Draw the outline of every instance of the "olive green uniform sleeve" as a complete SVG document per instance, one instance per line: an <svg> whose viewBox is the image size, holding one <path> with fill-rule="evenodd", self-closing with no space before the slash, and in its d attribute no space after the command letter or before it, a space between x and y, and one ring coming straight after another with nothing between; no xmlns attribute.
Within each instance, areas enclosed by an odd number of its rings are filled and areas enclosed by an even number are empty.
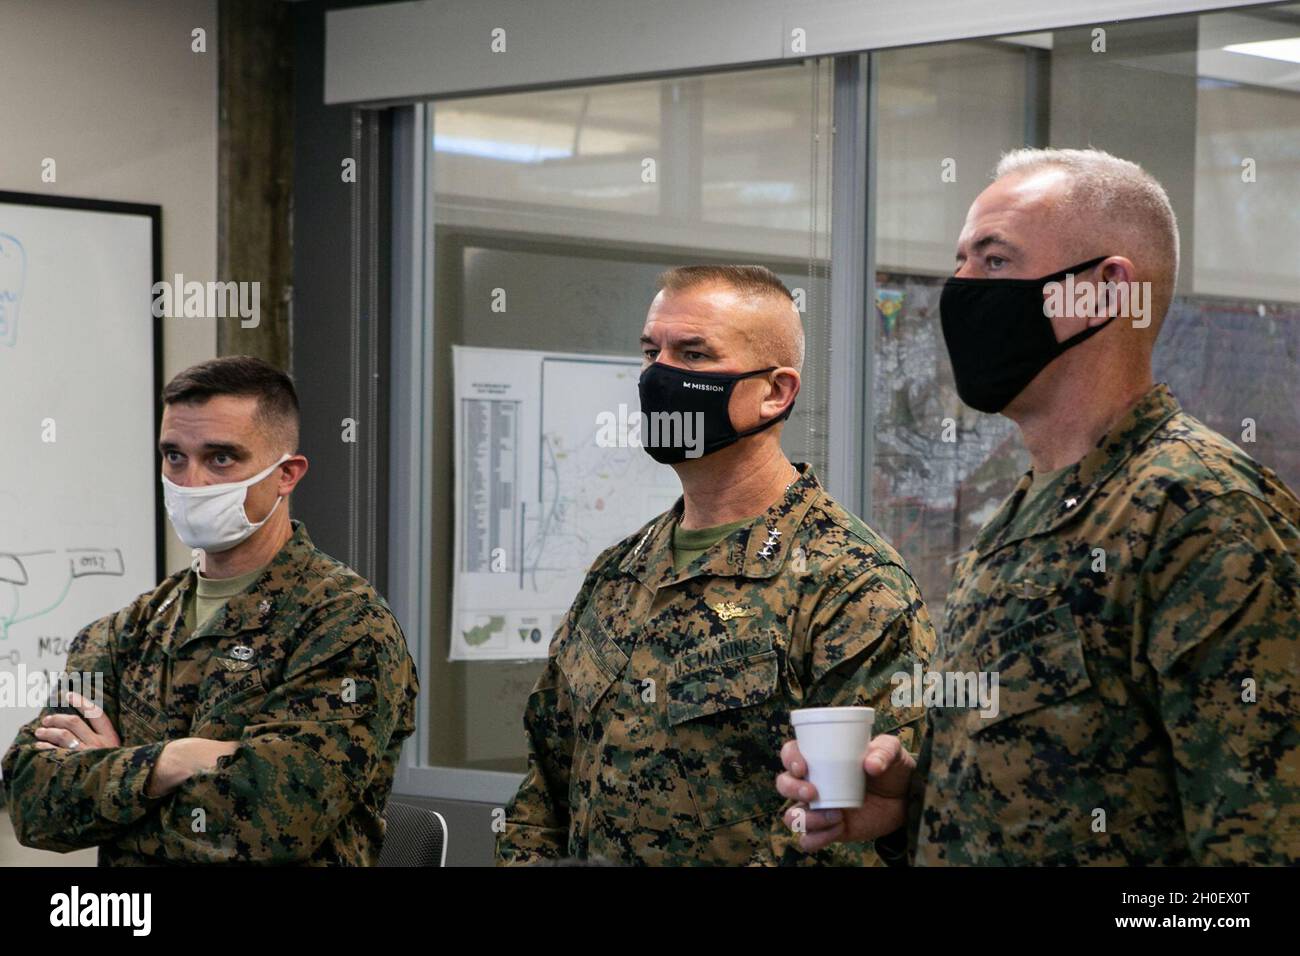
<svg viewBox="0 0 1300 956"><path fill-rule="evenodd" d="M598 572L613 549L598 557L563 622L550 643L545 669L531 692L525 708L524 725L528 748L528 771L518 790L505 809L504 818L496 839L496 860L498 865L527 865L543 860L562 858L567 855L569 831L569 788L574 739L574 723L571 696L557 660L557 652L576 625L598 582Z"/></svg>
<svg viewBox="0 0 1300 956"><path fill-rule="evenodd" d="M122 833L147 814L157 801L145 797L145 785L163 744L81 750L37 749L35 732L44 717L57 712L48 706L32 721L23 726L3 758L3 772L12 824L20 844L43 849L64 852L95 846ZM112 647L121 617L132 610L128 608L89 624L71 641L65 671L70 674L102 675L105 713L117 728L118 724L117 692Z"/></svg>
<svg viewBox="0 0 1300 956"><path fill-rule="evenodd" d="M379 766L395 732L404 731L418 684L401 630L386 607L344 597L317 610L306 626L303 639L286 663L281 681L269 691L259 712L245 725L235 753L218 759L216 769L194 775L165 797L157 812L115 845L163 862L289 864L305 862L358 803Z"/></svg>
<svg viewBox="0 0 1300 956"><path fill-rule="evenodd" d="M1235 491L1209 500L1179 521L1162 537L1146 563L1144 606L1139 608L1147 657L1157 677L1159 714L1170 740L1185 832L1194 857L1201 864L1300 864L1300 624L1300 548L1295 528L1254 497Z"/></svg>
<svg viewBox="0 0 1300 956"><path fill-rule="evenodd" d="M876 710L873 734L894 733L902 737L905 747L914 747L917 740L915 732L925 714L921 706L896 707L892 699L896 673L911 675L916 664L926 667L934 650L936 637L928 611L914 582L907 573L891 565L864 572L827 598L812 624L810 683L805 689L804 707L843 706L869 706Z"/></svg>

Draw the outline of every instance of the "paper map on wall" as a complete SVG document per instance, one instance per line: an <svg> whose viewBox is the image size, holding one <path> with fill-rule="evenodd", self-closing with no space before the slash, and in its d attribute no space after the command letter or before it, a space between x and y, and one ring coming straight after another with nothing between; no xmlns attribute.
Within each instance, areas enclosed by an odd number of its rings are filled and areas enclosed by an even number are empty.
<svg viewBox="0 0 1300 956"><path fill-rule="evenodd" d="M545 658L553 632L561 624L595 557L674 504L681 487L672 469L656 463L640 446L602 447L598 418L602 413L624 422L638 414L638 358L455 347L455 575L450 660Z"/></svg>

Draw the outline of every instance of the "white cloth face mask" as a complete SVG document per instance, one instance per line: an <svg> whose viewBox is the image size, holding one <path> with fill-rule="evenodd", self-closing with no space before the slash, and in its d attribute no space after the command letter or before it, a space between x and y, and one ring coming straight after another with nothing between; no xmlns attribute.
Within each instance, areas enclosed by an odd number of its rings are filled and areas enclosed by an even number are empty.
<svg viewBox="0 0 1300 956"><path fill-rule="evenodd" d="M265 518L256 523L249 522L244 506L247 489L265 478L292 455L286 452L278 461L259 473L243 481L197 486L179 486L162 475L165 507L171 524L182 541L189 547L212 553L219 553L230 549L244 541L267 522L284 496L279 496Z"/></svg>

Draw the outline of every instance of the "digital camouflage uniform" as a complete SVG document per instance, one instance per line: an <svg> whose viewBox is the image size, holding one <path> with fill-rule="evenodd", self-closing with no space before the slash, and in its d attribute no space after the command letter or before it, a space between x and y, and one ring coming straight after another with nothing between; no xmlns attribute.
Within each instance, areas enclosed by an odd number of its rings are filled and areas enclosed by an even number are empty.
<svg viewBox="0 0 1300 956"><path fill-rule="evenodd" d="M1182 410L1165 385L1157 385L1095 447L1019 512L1029 474L980 533L957 569L933 666L940 672L984 671L999 674L999 712L985 719L974 709L931 708L911 806L914 861L923 864L1133 864L1300 863L1300 503L1275 474Z"/></svg>
<svg viewBox="0 0 1300 956"><path fill-rule="evenodd" d="M122 740L119 748L36 750L38 718L22 728L2 762L12 822L22 844L61 852L99 845L99 865L145 865L171 863L254 863L320 865L374 865L383 839L382 811L389 795L402 741L413 732L417 677L403 634L387 606L366 581L314 547L302 523L294 521L294 534L251 588L218 609L195 633L187 633L182 610L197 578L191 569L173 575L125 608L85 627L70 644L67 672L104 673L104 709ZM166 741L187 736L241 742L238 750L159 799L145 796L146 780Z"/></svg>
<svg viewBox="0 0 1300 956"><path fill-rule="evenodd" d="M876 732L897 732L909 742L921 709L895 710L889 701L892 674L928 660L935 636L917 587L894 549L825 494L808 465L799 465L801 477L790 485L783 500L675 574L670 540L683 502L599 556L550 646L548 663L528 701L524 723L530 748L528 775L508 807L497 845L498 862L515 865L564 856L643 864L788 864L811 861L879 862L868 843L808 857L780 817L785 805L774 789L781 745L793 736L789 711L806 706L865 705L877 707Z"/></svg>

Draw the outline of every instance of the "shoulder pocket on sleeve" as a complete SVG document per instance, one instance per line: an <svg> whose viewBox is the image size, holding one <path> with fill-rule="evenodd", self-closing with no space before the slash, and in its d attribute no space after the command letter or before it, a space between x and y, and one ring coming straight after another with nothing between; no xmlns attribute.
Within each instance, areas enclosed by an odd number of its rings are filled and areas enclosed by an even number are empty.
<svg viewBox="0 0 1300 956"><path fill-rule="evenodd" d="M1267 576L1261 576L1259 548L1235 530L1218 536L1211 557L1194 565L1191 571L1183 574L1163 596L1148 627L1147 655L1156 671L1163 675L1169 674L1181 658L1208 638L1235 627L1243 627L1257 620L1261 611L1268 607Z"/></svg>

